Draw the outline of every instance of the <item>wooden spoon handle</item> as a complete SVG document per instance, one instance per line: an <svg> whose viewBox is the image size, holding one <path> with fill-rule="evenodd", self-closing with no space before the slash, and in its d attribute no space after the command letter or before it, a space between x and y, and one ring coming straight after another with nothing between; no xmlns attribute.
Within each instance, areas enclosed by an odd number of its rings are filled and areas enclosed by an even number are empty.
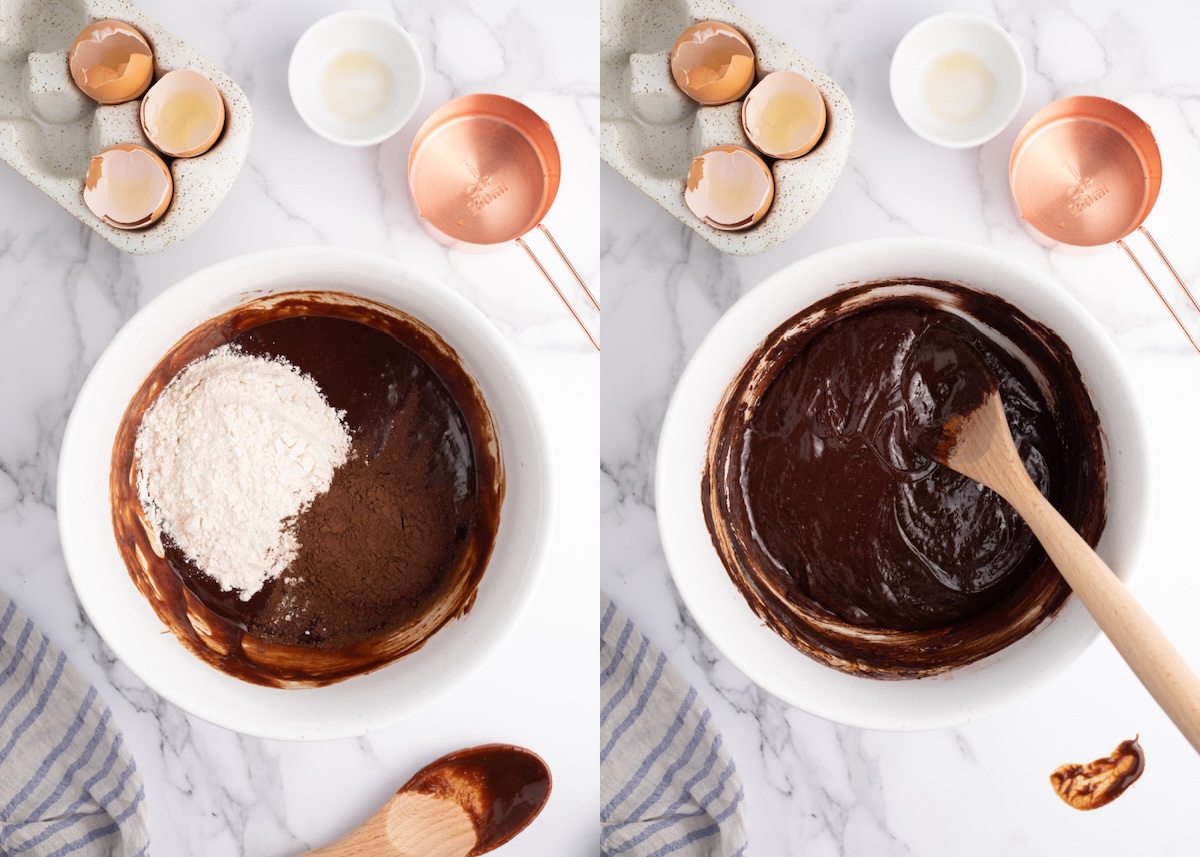
<svg viewBox="0 0 1200 857"><path fill-rule="evenodd" d="M1031 483L1020 498L1009 498L1028 523L1059 571L1142 683L1196 750L1200 752L1200 680L1180 654L1109 567Z"/></svg>

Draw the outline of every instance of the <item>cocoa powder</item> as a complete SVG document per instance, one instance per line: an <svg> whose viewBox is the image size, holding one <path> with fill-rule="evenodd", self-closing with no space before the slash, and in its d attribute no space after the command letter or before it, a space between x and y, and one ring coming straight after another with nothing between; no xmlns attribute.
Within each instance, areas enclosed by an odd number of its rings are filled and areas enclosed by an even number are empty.
<svg viewBox="0 0 1200 857"><path fill-rule="evenodd" d="M433 437L425 430L421 395L414 389L398 410L385 444L377 457L368 458L369 440L358 442L349 461L336 472L330 490L317 498L296 524L301 551L249 625L257 636L287 642L340 646L351 644L412 620L440 597L447 583L447 572L458 560L463 530L474 514L474 496L458 492L452 475L445 472L446 456L441 437Z"/></svg>

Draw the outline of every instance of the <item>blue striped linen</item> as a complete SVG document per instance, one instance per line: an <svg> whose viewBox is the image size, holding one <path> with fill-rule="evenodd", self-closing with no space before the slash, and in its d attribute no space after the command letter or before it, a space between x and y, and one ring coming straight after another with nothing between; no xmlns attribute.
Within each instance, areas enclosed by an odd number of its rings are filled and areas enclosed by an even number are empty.
<svg viewBox="0 0 1200 857"><path fill-rule="evenodd" d="M745 857L747 851L741 778L706 705L660 650L644 637L605 594L601 594L601 775L600 779L601 849L604 857Z"/></svg>
<svg viewBox="0 0 1200 857"><path fill-rule="evenodd" d="M148 835L142 779L107 706L84 676L68 662L64 653L41 633L4 593L0 593L0 855L7 857L101 857L128 857L148 855Z"/></svg>

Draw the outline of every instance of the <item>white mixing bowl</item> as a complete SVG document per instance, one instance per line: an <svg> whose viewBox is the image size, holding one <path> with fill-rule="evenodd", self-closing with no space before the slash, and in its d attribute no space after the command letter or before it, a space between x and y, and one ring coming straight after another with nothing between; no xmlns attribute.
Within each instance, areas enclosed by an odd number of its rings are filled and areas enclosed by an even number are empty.
<svg viewBox="0 0 1200 857"><path fill-rule="evenodd" d="M289 248L243 256L205 269L176 284L130 319L97 362L78 396L63 439L58 476L58 516L62 545L73 584L95 628L120 659L150 687L185 710L226 728L266 737L308 740L356 735L397 722L467 680L490 657L517 621L534 585L545 549L550 501L544 428L529 386L506 341L474 306L440 283L384 257L333 248ZM430 326L454 349L484 395L498 428L506 478L506 492L495 546L471 610L433 635L420 649L376 671L323 687L287 689L259 686L221 672L188 651L164 625L133 582L119 554L114 535L109 486L113 441L128 403L159 359L191 329L251 298L284 292L322 290L349 292L398 308Z"/></svg>
<svg viewBox="0 0 1200 857"><path fill-rule="evenodd" d="M1130 381L1107 334L1093 318L1057 284L998 253L968 244L929 238L895 238L848 244L815 254L776 273L745 296L722 317L702 343L680 379L664 421L659 447L656 480L657 513L662 543L677 588L701 628L723 654L757 684L788 703L829 719L866 728L905 730L954 725L988 715L1019 694L1048 680L1078 657L1100 632L1080 602L1072 596L1057 615L1003 650L967 666L921 679L885 680L852 675L817 662L782 639L753 612L731 580L713 545L704 517L701 485L712 418L730 383L765 337L784 321L845 286L869 281L913 277L957 282L1000 297L1059 334L1069 347L1101 420L1108 489L1107 523L1097 550L1126 583L1136 565L1148 521L1147 440Z"/></svg>

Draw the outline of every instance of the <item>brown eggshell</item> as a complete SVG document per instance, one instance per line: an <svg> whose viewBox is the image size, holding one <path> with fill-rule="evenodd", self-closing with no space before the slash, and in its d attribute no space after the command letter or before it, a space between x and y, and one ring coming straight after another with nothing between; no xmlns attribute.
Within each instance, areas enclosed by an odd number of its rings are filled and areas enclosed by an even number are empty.
<svg viewBox="0 0 1200 857"><path fill-rule="evenodd" d="M145 228L160 219L168 207L173 195L173 180L168 167L159 155L144 147L132 144L121 144L105 149L91 159L83 193L84 202L95 215L113 227L130 230Z"/></svg>
<svg viewBox="0 0 1200 857"><path fill-rule="evenodd" d="M140 31L126 23L110 19L103 19L93 23L80 32L72 44L68 56L68 65L73 81L87 95L101 104L117 104L132 100L142 95L150 85L154 72L154 61L152 49Z"/></svg>
<svg viewBox="0 0 1200 857"><path fill-rule="evenodd" d="M724 23L713 21L702 21L690 27L679 36L671 52L670 65L673 79L683 92L700 104L708 106L729 103L743 96L751 88L755 78L755 58L752 46L740 31Z"/></svg>
<svg viewBox="0 0 1200 857"><path fill-rule="evenodd" d="M822 95L806 77L794 71L780 71L769 74L753 87L742 104L742 123L747 136L755 147L767 157L786 159L799 157L809 152L820 140L825 129L827 113Z"/></svg>
<svg viewBox="0 0 1200 857"><path fill-rule="evenodd" d="M146 94L140 106L140 119L143 130L150 141L158 150L171 157L194 157L208 151L220 136L225 120L225 107L221 94L210 80L200 73L187 69L170 71L161 77Z"/></svg>
<svg viewBox="0 0 1200 857"><path fill-rule="evenodd" d="M694 214L714 228L726 231L735 231L749 228L758 223L766 214L774 198L774 179L766 163L755 153L743 147L731 145L722 145L708 149L692 161L684 194L685 202Z"/></svg>

